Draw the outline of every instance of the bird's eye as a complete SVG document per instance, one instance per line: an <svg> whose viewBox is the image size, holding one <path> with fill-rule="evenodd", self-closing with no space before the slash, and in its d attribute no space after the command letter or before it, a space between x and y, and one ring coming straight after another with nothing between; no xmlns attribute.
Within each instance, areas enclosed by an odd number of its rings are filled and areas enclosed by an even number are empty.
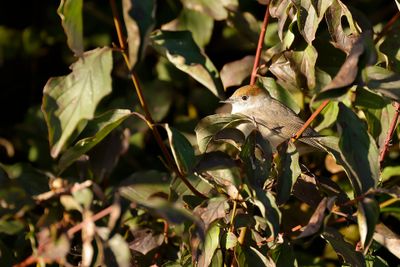
<svg viewBox="0 0 400 267"><path fill-rule="evenodd" d="M243 95L242 98L242 100L246 101L248 98L248 96L247 95Z"/></svg>

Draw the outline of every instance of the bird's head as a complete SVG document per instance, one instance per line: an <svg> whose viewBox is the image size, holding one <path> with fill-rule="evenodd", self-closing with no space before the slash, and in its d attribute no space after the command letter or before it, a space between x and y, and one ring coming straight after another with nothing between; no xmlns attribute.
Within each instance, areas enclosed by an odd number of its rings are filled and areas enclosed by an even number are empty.
<svg viewBox="0 0 400 267"><path fill-rule="evenodd" d="M255 85L247 85L238 89L233 93L231 97L230 97L224 101L220 101L223 103L228 103L232 105L232 113L243 113L247 109L260 107L264 103L265 105L265 99L269 97L269 95L267 91Z"/></svg>

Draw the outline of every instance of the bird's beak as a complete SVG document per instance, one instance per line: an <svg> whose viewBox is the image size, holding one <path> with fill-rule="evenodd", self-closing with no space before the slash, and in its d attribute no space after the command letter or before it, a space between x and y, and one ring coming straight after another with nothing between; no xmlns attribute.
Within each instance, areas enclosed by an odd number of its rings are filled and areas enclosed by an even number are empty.
<svg viewBox="0 0 400 267"><path fill-rule="evenodd" d="M228 98L229 99L219 101L219 103L231 104L233 101L232 99Z"/></svg>

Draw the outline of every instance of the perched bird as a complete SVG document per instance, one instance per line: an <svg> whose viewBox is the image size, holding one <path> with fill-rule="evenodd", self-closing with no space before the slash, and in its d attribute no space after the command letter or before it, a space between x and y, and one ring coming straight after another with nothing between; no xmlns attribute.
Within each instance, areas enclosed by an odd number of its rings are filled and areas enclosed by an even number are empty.
<svg viewBox="0 0 400 267"><path fill-rule="evenodd" d="M248 85L237 89L231 97L226 100L220 102L232 104L232 114L239 113L244 115L251 119L254 123L249 123L240 128L246 134L256 127L264 137L269 140L271 144L275 147L284 141L290 138L303 126L304 122L300 117L289 108L277 100L271 97L267 91L255 85ZM324 138L313 129L309 127L302 133L304 134L297 140L317 148L325 150Z"/></svg>

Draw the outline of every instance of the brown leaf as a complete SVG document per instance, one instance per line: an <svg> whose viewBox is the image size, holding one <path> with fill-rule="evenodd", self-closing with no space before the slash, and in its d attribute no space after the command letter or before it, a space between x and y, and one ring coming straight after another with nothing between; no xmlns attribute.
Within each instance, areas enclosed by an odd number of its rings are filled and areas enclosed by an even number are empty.
<svg viewBox="0 0 400 267"><path fill-rule="evenodd" d="M152 230L150 229L139 229L141 230L132 231L133 237L134 235L134 240L129 244L129 248L133 250L137 251L145 255L150 251L159 246L163 243L164 239L164 238L163 234L154 234Z"/></svg>
<svg viewBox="0 0 400 267"><path fill-rule="evenodd" d="M254 60L254 56L245 56L244 58L225 64L222 69L220 73L222 82L224 86L224 88L227 88L233 86L237 86L241 85L244 80L245 79L250 75L252 68L252 67Z"/></svg>

